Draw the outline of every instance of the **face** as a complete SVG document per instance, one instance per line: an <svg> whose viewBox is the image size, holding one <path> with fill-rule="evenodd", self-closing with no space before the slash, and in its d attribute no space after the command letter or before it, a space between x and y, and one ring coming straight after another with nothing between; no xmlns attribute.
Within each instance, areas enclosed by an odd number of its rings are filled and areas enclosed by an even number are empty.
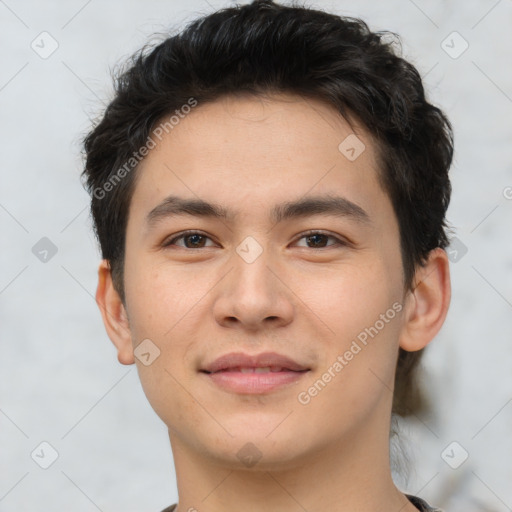
<svg viewBox="0 0 512 512"><path fill-rule="evenodd" d="M390 200L378 184L376 149L365 129L352 127L327 104L291 95L277 95L270 98L228 98L198 106L166 135L141 164L129 212L124 270L127 320L142 386L153 408L170 429L171 441L224 464L239 465L243 450L262 454L259 467L292 466L322 449L330 449L368 429L384 428L391 406L393 380L404 312L403 278L398 225ZM220 357L234 353L246 354L248 360L225 360L216 374L203 371ZM274 359L249 359L264 353L274 353ZM277 359L275 354L288 358L297 365ZM239 370L221 370L228 365ZM248 368L261 367L254 373Z"/></svg>

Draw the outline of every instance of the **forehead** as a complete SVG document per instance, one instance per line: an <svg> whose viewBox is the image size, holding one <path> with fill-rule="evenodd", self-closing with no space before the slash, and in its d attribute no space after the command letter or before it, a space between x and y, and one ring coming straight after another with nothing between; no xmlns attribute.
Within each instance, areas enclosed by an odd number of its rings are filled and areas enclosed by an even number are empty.
<svg viewBox="0 0 512 512"><path fill-rule="evenodd" d="M294 159L311 157L318 161L319 151L325 152L325 158L337 159L342 154L350 161L355 161L364 148L364 159L368 162L375 158L375 147L370 135L364 127L354 119L348 121L331 105L317 99L286 93L276 93L263 96L257 96L241 93L235 96L224 96L214 101L200 104L189 114L182 117L178 124L168 131L177 144L186 142L185 150L189 149L186 156L190 160L194 153L197 158L211 154L219 157L217 147L230 147L232 153L224 156L229 160L256 155L260 158L257 163L260 167L266 161L261 159L266 153L271 159L277 154ZM354 147L357 153L347 152L348 146ZM158 144L154 154L166 145ZM252 163L245 158L244 167ZM348 143L339 147L348 138ZM164 134L164 139L171 139Z"/></svg>
<svg viewBox="0 0 512 512"><path fill-rule="evenodd" d="M214 101L198 105L163 135L139 167L133 201L142 201L147 213L170 194L228 205L233 213L243 212L245 206L256 204L266 209L274 199L280 198L282 202L309 195L333 194L337 190L366 210L362 202L375 211L377 195L385 195L378 185L376 148L368 132L355 122L348 123L332 106L318 100L290 94L275 94L267 97L241 96L226 96Z"/></svg>

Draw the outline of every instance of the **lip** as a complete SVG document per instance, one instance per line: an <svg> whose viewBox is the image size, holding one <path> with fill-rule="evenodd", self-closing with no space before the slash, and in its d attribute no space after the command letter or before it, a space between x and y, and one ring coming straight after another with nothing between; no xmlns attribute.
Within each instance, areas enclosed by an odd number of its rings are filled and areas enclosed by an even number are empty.
<svg viewBox="0 0 512 512"><path fill-rule="evenodd" d="M243 353L232 353L223 355L204 368L200 370L211 383L227 391L240 394L263 394L294 383L301 379L310 369L283 355L271 352L267 352L253 356ZM270 371L263 373L253 370L270 367ZM243 373L240 368L245 369Z"/></svg>
<svg viewBox="0 0 512 512"><path fill-rule="evenodd" d="M279 367L288 370L298 372L310 369L305 366L300 364L289 357L273 352L267 352L256 355L251 355L240 352L235 352L222 355L200 370L210 373L214 373L219 371L242 367L247 368Z"/></svg>

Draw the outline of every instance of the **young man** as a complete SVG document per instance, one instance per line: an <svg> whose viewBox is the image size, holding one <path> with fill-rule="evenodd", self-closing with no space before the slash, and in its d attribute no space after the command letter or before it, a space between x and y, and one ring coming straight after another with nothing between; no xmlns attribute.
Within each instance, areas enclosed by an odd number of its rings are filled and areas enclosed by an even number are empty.
<svg viewBox="0 0 512 512"><path fill-rule="evenodd" d="M264 0L225 9L193 22L185 31L138 55L117 82L116 94L101 121L85 139L87 185L92 197L92 212L104 260L100 263L97 299L107 331L123 364L136 364L147 399L167 426L176 469L179 503L165 510L174 512L289 511L365 512L435 510L422 500L402 493L392 481L389 456L391 414L407 414L412 372L425 346L435 337L444 322L451 299L445 218L451 190L448 174L453 150L451 126L441 111L426 101L417 69L396 55L392 45L359 21L303 7L288 7Z"/></svg>

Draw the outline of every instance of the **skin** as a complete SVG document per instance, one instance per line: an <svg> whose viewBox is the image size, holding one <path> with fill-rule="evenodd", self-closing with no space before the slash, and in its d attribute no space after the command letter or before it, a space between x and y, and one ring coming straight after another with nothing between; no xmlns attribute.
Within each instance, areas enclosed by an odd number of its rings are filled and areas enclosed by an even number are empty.
<svg viewBox="0 0 512 512"><path fill-rule="evenodd" d="M154 410L167 425L176 469L180 512L193 508L201 512L260 511L263 503L266 511L411 511L417 510L392 482L389 459L389 429L395 366L399 346L411 352L423 348L434 338L444 322L450 300L449 265L445 250L433 250L426 265L417 270L413 292L404 291L398 225L389 197L378 185L376 150L370 135L361 127L353 128L326 103L283 93L264 98L230 97L196 107L152 150L140 166L127 224L124 283L126 296L124 305L114 287L107 260L100 263L97 299L109 335L123 364L137 364L142 386ZM254 395L230 393L214 386L197 370L220 355L234 351L256 354L271 350L288 356L311 369L300 381L269 393ZM268 214L277 203L326 194L343 196L365 210L371 222L363 223L348 217L319 214L273 222ZM315 396L304 406L296 397L318 380L365 328L373 325L396 302L402 310ZM235 218L223 220L196 216L166 216L149 228L146 215L170 195L215 202L238 213ZM135 346L149 338L161 353L148 367L133 355ZM354 132L367 148L352 162L337 147ZM248 235L256 240L263 252L250 264L235 250ZM247 442L255 446L262 457L250 468L236 456ZM164 245L187 229L199 230L204 237L183 238ZM322 230L326 235L312 240L303 234L311 229Z"/></svg>

